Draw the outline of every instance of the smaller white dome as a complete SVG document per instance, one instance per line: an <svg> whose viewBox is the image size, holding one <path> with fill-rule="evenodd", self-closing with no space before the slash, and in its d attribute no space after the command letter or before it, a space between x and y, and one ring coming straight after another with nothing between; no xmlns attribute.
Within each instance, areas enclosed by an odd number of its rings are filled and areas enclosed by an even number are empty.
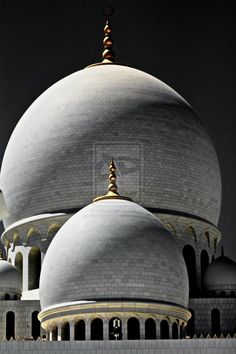
<svg viewBox="0 0 236 354"><path fill-rule="evenodd" d="M205 290L213 291L236 290L236 263L228 257L224 256L220 256L209 265L205 271L204 278L203 282Z"/></svg>
<svg viewBox="0 0 236 354"><path fill-rule="evenodd" d="M5 294L21 294L22 291L21 278L20 274L17 268L7 261L2 259L0 259L0 296L4 295Z"/></svg>
<svg viewBox="0 0 236 354"><path fill-rule="evenodd" d="M110 199L101 201L88 205L69 219L62 227L52 241L45 256L40 277L40 301L43 312L48 307L70 302L83 301L121 300L130 301L152 301L177 305L186 308L188 304L188 297L189 289L187 272L183 257L173 236L167 231L158 218L140 206L130 201Z"/></svg>

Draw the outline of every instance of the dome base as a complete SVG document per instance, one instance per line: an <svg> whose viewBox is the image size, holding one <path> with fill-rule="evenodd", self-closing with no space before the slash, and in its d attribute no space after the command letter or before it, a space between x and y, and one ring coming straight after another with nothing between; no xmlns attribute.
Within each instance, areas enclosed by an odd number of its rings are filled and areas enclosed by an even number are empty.
<svg viewBox="0 0 236 354"><path fill-rule="evenodd" d="M146 320L151 319L159 325L163 320L168 322L169 326L173 325L175 323L179 326L185 327L192 314L185 308L177 305L166 303L160 303L155 301L151 302L138 301L90 301L81 301L61 304L50 307L40 312L39 319L43 328L50 333L57 325L57 328L62 327L67 322L74 325L83 319L88 326L95 318L102 320L105 328L105 323L108 323L115 318L122 322L123 334L126 338L127 325L130 319L134 318L141 323L145 323Z"/></svg>

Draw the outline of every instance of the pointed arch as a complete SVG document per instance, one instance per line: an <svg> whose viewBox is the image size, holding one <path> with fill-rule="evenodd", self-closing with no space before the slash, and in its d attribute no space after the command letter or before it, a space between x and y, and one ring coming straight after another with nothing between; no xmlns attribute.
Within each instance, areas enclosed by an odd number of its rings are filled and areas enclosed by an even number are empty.
<svg viewBox="0 0 236 354"><path fill-rule="evenodd" d="M156 339L156 323L154 319L152 318L148 318L145 322L145 339Z"/></svg>
<svg viewBox="0 0 236 354"><path fill-rule="evenodd" d="M10 311L6 313L6 339L9 340L12 338L15 339L15 316L14 312Z"/></svg>
<svg viewBox="0 0 236 354"><path fill-rule="evenodd" d="M64 322L61 327L61 340L64 341L69 341L70 339L70 326L69 322Z"/></svg>
<svg viewBox="0 0 236 354"><path fill-rule="evenodd" d="M175 321L172 325L172 339L178 339L178 326L176 322Z"/></svg>
<svg viewBox="0 0 236 354"><path fill-rule="evenodd" d="M194 336L195 332L195 315L194 310L190 309L189 310L191 313L191 317L188 322L186 328L186 332L187 336L191 337L192 338Z"/></svg>
<svg viewBox="0 0 236 354"><path fill-rule="evenodd" d="M41 269L41 253L40 249L36 247L32 247L29 253L28 258L28 290L37 289L39 286L39 281Z"/></svg>
<svg viewBox="0 0 236 354"><path fill-rule="evenodd" d="M74 325L74 340L85 340L85 321L81 319L81 320L76 321Z"/></svg>
<svg viewBox="0 0 236 354"><path fill-rule="evenodd" d="M214 308L211 312L211 331L213 336L216 335L219 337L221 333L220 322L220 311L218 309Z"/></svg>
<svg viewBox="0 0 236 354"><path fill-rule="evenodd" d="M134 340L140 339L140 325L139 320L135 317L131 317L133 318L129 318L127 323L128 339L131 340L131 339Z"/></svg>
<svg viewBox="0 0 236 354"><path fill-rule="evenodd" d="M114 317L110 319L109 324L109 340L121 340L122 338L122 323L119 317Z"/></svg>
<svg viewBox="0 0 236 354"><path fill-rule="evenodd" d="M162 320L160 324L160 338L163 339L169 339L169 324L166 320Z"/></svg>
<svg viewBox="0 0 236 354"><path fill-rule="evenodd" d="M91 340L103 340L103 321L99 318L95 318L91 323Z"/></svg>
<svg viewBox="0 0 236 354"><path fill-rule="evenodd" d="M32 337L36 340L39 338L41 333L40 332L41 327L40 322L38 319L38 315L39 313L38 311L34 311L31 315L31 333Z"/></svg>
<svg viewBox="0 0 236 354"><path fill-rule="evenodd" d="M188 273L189 283L189 291L191 297L194 293L196 288L196 259L195 252L194 248L190 245L185 245L183 249L183 255L186 265Z"/></svg>
<svg viewBox="0 0 236 354"><path fill-rule="evenodd" d="M209 256L207 251L206 250L202 250L201 253L200 257L201 267L201 281L203 287L203 280L205 271L209 264Z"/></svg>

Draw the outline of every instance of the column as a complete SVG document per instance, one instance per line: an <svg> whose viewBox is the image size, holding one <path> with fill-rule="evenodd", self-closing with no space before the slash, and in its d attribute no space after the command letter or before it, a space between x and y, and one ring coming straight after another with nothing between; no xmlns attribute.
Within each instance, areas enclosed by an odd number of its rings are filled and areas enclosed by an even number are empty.
<svg viewBox="0 0 236 354"><path fill-rule="evenodd" d="M44 254L42 251L41 249L41 267L45 256L45 252Z"/></svg>
<svg viewBox="0 0 236 354"><path fill-rule="evenodd" d="M70 321L72 322L69 322L70 326L70 341L74 341L74 321Z"/></svg>
<svg viewBox="0 0 236 354"><path fill-rule="evenodd" d="M85 340L87 341L91 339L91 319L87 320L85 322Z"/></svg>
<svg viewBox="0 0 236 354"><path fill-rule="evenodd" d="M103 339L105 340L109 340L109 319L105 318L104 320L103 318Z"/></svg>
<svg viewBox="0 0 236 354"><path fill-rule="evenodd" d="M145 319L141 319L139 320L140 326L140 339L145 339Z"/></svg>
<svg viewBox="0 0 236 354"><path fill-rule="evenodd" d="M199 246L195 248L196 262L196 289L199 290L201 289L201 252L202 248L203 247Z"/></svg>
<svg viewBox="0 0 236 354"><path fill-rule="evenodd" d="M169 338L172 339L173 339L173 327L172 329L173 322L169 322Z"/></svg>
<svg viewBox="0 0 236 354"><path fill-rule="evenodd" d="M178 324L178 339L180 339L180 324Z"/></svg>
<svg viewBox="0 0 236 354"><path fill-rule="evenodd" d="M23 291L28 291L28 261L29 253L30 249L28 249L21 252L23 257L23 262L22 277L22 281Z"/></svg>
<svg viewBox="0 0 236 354"><path fill-rule="evenodd" d="M185 324L182 328L182 338L185 338L186 334L186 326Z"/></svg>
<svg viewBox="0 0 236 354"><path fill-rule="evenodd" d="M58 323L58 339L56 340L61 341L61 323Z"/></svg>
<svg viewBox="0 0 236 354"><path fill-rule="evenodd" d="M160 339L160 320L156 320L156 338L159 339Z"/></svg>
<svg viewBox="0 0 236 354"><path fill-rule="evenodd" d="M52 341L52 329L50 329L49 334L49 341Z"/></svg>
<svg viewBox="0 0 236 354"><path fill-rule="evenodd" d="M122 340L127 340L128 336L127 331L127 318L123 317L125 318L121 318L122 324Z"/></svg>

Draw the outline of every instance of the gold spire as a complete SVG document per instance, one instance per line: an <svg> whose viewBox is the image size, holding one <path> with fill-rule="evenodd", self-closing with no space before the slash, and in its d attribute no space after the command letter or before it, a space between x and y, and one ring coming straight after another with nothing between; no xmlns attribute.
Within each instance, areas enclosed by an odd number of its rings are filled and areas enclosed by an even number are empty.
<svg viewBox="0 0 236 354"><path fill-rule="evenodd" d="M127 197L121 196L120 196L117 190L118 189L116 183L116 168L113 159L112 159L109 165L109 180L108 191L106 195L97 197L92 201L94 202L102 200L111 199L119 199L132 201L133 200Z"/></svg>
<svg viewBox="0 0 236 354"><path fill-rule="evenodd" d="M109 166L109 172L110 170L109 178L108 193L110 192L116 195L118 195L117 190L116 179L116 175L115 173L116 169L113 159L112 159Z"/></svg>
<svg viewBox="0 0 236 354"><path fill-rule="evenodd" d="M106 19L106 21L104 29L103 50L102 57L102 62L89 65L87 68L100 65L107 64L114 64L115 60L115 54L113 50L113 46L112 29L110 21L110 19L114 12L114 8L111 6L105 6L103 12Z"/></svg>
<svg viewBox="0 0 236 354"><path fill-rule="evenodd" d="M101 62L104 63L114 63L115 59L115 55L112 48L113 46L112 32L112 28L110 22L110 18L113 14L114 12L114 8L110 6L106 6L104 9L104 14L106 18L106 23L104 29L104 38L103 42L104 50L102 54L103 61Z"/></svg>
<svg viewBox="0 0 236 354"><path fill-rule="evenodd" d="M104 50L102 54L103 61L101 62L104 63L114 63L115 59L115 55L113 49L112 50L113 45L112 32L112 27L111 27L109 18L108 18L105 25L104 30L104 34L105 36L103 42Z"/></svg>

